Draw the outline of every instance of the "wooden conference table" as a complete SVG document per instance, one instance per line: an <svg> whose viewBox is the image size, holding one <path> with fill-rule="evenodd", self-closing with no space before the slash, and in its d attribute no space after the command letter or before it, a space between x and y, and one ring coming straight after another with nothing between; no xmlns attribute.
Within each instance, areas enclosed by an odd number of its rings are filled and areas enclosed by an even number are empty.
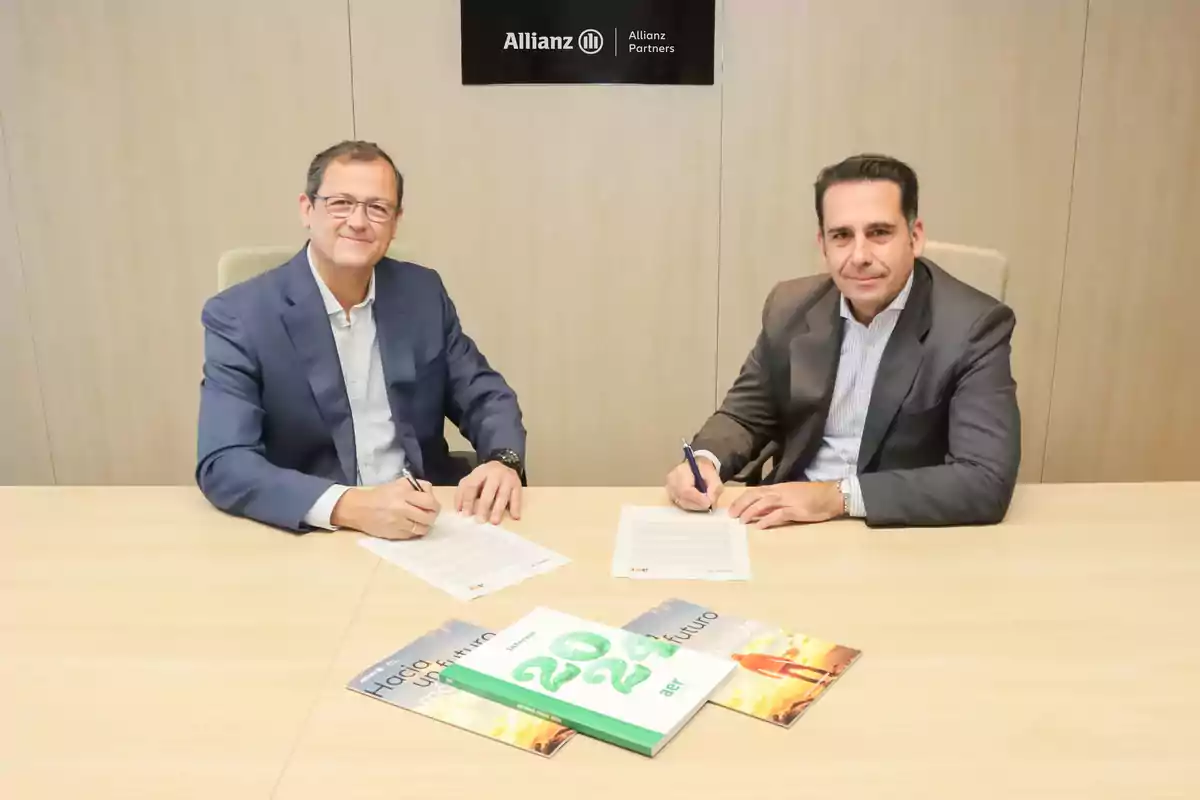
<svg viewBox="0 0 1200 800"><path fill-rule="evenodd" d="M665 503L661 488L535 488L527 492L525 520L507 526L572 558L568 566L468 604L457 601L358 547L354 533L292 535L219 514L192 488L0 488L0 797L409 798L919 798L1097 798L1200 797L1200 483L1021 486L1006 523L992 528L873 530L852 521L751 533L751 583L657 582L612 579L608 572L620 505ZM860 662L789 730L709 705L653 760L580 736L547 760L348 691L344 684L360 670L452 616L499 628L539 603L618 625L671 595L863 649Z"/></svg>

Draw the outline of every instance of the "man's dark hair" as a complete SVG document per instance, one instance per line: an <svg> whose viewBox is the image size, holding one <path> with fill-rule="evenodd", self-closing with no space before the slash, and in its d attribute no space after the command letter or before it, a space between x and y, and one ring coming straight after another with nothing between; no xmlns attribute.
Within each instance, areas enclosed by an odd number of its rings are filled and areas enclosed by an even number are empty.
<svg viewBox="0 0 1200 800"><path fill-rule="evenodd" d="M918 181L915 171L902 161L885 155L873 154L859 154L822 169L815 184L815 207L820 229L824 230L823 198L828 188L835 184L864 181L891 181L899 186L901 194L901 208L910 228L916 220L918 213Z"/></svg>
<svg viewBox="0 0 1200 800"><path fill-rule="evenodd" d="M333 161L344 160L367 162L378 160L384 160L391 166L395 176L397 191L396 202L397 210L401 207L403 192L403 177L388 154L374 142L355 140L345 140L317 154L313 159L308 169L305 191L311 201L318 192L328 165Z"/></svg>

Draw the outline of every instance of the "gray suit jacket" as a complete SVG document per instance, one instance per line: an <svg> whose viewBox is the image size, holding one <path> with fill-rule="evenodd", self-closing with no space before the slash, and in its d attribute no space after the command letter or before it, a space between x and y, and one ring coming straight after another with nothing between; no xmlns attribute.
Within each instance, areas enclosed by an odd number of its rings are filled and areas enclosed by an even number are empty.
<svg viewBox="0 0 1200 800"><path fill-rule="evenodd" d="M1008 306L962 283L926 259L917 259L911 294L881 359L861 441L858 470L869 525L958 525L999 522L1006 514L1016 481L1020 457L1020 418L1010 366L1010 341L1016 317ZM722 462L721 479L729 480L774 441L779 449L768 483L804 479L804 471L820 448L835 381L843 331L838 290L829 276L819 275L778 283L765 302L761 334L719 410L707 421L692 443L695 448L711 450Z"/></svg>

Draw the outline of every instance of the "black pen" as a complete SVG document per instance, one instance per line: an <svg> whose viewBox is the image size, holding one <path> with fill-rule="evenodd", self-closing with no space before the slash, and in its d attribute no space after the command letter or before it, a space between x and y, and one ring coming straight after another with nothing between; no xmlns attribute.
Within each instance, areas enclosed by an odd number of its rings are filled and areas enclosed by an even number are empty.
<svg viewBox="0 0 1200 800"><path fill-rule="evenodd" d="M683 440L684 455L691 469L694 479L696 489L702 494L707 494L707 487L698 467L693 450L686 440ZM709 510L712 511L711 504Z"/></svg>
<svg viewBox="0 0 1200 800"><path fill-rule="evenodd" d="M423 488L414 478L410 471L406 468L404 468L401 473L402 477L406 478L412 487L417 491L424 492Z"/></svg>

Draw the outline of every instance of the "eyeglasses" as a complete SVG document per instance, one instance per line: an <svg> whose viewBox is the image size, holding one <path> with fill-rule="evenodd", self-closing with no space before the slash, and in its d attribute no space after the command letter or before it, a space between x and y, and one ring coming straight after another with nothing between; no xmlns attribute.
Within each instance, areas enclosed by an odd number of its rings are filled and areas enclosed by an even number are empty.
<svg viewBox="0 0 1200 800"><path fill-rule="evenodd" d="M343 195L327 196L313 195L312 199L322 201L329 216L340 219L344 219L350 217L359 205L363 205L367 217L371 222L382 223L390 222L395 217L395 211L390 204L379 201L361 201L349 196Z"/></svg>

